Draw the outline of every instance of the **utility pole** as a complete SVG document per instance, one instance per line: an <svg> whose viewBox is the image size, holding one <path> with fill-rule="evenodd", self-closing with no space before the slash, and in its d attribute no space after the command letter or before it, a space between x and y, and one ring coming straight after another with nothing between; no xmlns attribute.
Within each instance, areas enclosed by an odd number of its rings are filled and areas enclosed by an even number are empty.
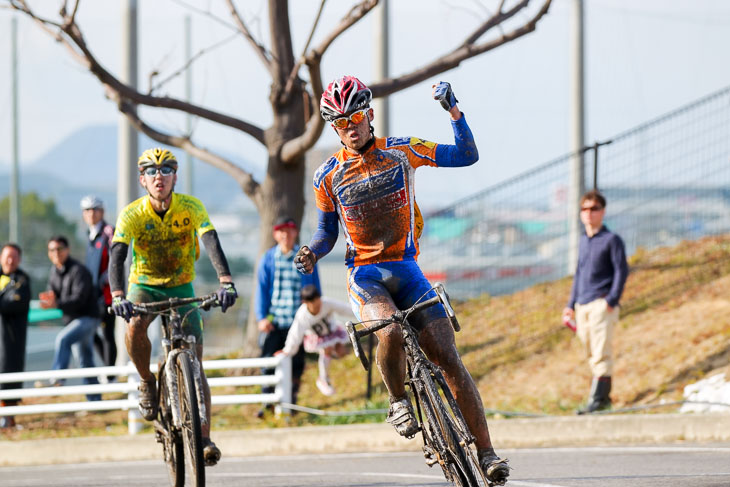
<svg viewBox="0 0 730 487"><path fill-rule="evenodd" d="M378 82L388 79L389 75L389 31L388 0L381 0L373 10L374 32L374 72L373 81ZM383 97L372 101L372 103L376 117L374 121L375 133L378 136L383 137L388 135L390 131L389 124L390 114L388 97Z"/></svg>
<svg viewBox="0 0 730 487"><path fill-rule="evenodd" d="M191 155L186 152L185 159L185 182L186 194L193 195L193 159ZM185 58L188 63L192 60L191 33L191 19L188 14L185 18L185 31L184 35L185 39ZM192 63L188 65L185 74L185 92L187 101L191 103L192 97ZM186 135L190 138L192 131L192 115L188 113L186 116Z"/></svg>
<svg viewBox="0 0 730 487"><path fill-rule="evenodd" d="M21 239L20 230L19 161L19 137L18 104L18 70L17 47L17 18L13 17L11 20L11 46L12 106L12 165L10 182L9 205L9 241L19 244Z"/></svg>
<svg viewBox="0 0 730 487"><path fill-rule="evenodd" d="M139 155L138 146L138 139L136 130L124 115L119 115L118 123L117 180L117 216L125 206L136 199L138 194L138 175L135 163ZM133 88L137 88L137 56L138 52L137 35L137 0L123 0L122 4L121 43L121 67L120 80Z"/></svg>
<svg viewBox="0 0 730 487"><path fill-rule="evenodd" d="M117 216L121 213L122 209L137 198L138 192L138 174L136 162L139 155L137 132L123 114L118 117L117 182ZM122 0L121 25L121 64L120 81L136 89L138 80L137 61L137 17L138 13L137 0ZM142 419L138 411L130 409L129 416L130 431L140 431L142 427ZM115 323L115 340L117 344L124 344L125 324L122 318L117 317ZM116 365L126 365L129 360L125 347L119 345ZM130 260L128 256L126 268Z"/></svg>
<svg viewBox="0 0 730 487"><path fill-rule="evenodd" d="M572 152L570 178L570 185L568 193L567 212L569 221L568 266L567 272L572 274L576 267L578 255L578 245L582 227L580 223L580 199L584 191L584 135L584 21L583 0L572 0L573 27L571 39L572 57L572 119L571 146Z"/></svg>

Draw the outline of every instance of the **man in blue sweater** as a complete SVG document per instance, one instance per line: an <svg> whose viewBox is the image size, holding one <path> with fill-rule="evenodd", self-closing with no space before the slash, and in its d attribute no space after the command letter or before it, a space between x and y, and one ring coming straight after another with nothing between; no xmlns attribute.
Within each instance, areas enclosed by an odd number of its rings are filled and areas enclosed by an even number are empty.
<svg viewBox="0 0 730 487"><path fill-rule="evenodd" d="M619 318L619 303L628 274L628 269L623 240L616 234L611 232L603 225L606 203L604 196L595 189L582 195L580 217L585 229L585 234L581 236L579 245L578 262L573 282L570 299L563 313L564 319L575 319L577 335L585 347L593 377L589 402L576 412L579 414L591 413L611 406L610 394L612 383L612 342L613 330Z"/></svg>
<svg viewBox="0 0 730 487"><path fill-rule="evenodd" d="M255 310L260 336L261 357L270 357L283 348L290 328L297 310L301 304L300 291L303 286L311 284L321 291L319 277L317 271L309 275L301 275L295 267L294 258L299 247L297 243L299 232L295 221L288 217L279 217L273 228L273 236L277 244L266 252L259 262L257 274L257 290L255 298ZM304 352L303 347L292 359L292 402L295 404L304 368ZM262 387L262 393L274 392L273 386ZM256 414L261 418L264 414L264 408ZM266 369L261 372L267 376L272 370Z"/></svg>

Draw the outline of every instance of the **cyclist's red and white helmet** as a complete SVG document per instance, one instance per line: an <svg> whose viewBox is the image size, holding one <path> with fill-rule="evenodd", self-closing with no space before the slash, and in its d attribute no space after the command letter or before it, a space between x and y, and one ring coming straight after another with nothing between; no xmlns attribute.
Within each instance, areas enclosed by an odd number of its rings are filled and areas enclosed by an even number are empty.
<svg viewBox="0 0 730 487"><path fill-rule="evenodd" d="M323 119L330 122L335 119L362 108L367 107L372 99L372 94L365 84L353 76L344 76L331 82L322 94L320 102L320 111Z"/></svg>

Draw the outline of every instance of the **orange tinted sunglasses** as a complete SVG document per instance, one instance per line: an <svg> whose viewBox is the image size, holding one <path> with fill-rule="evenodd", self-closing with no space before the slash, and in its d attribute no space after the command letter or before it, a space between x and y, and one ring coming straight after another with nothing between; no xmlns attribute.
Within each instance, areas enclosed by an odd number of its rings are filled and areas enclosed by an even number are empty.
<svg viewBox="0 0 730 487"><path fill-rule="evenodd" d="M363 121L366 117L367 113L367 109L363 109L355 112L348 116L342 117L337 118L332 121L332 125L337 128L343 129L347 127L349 121L356 125L357 125Z"/></svg>

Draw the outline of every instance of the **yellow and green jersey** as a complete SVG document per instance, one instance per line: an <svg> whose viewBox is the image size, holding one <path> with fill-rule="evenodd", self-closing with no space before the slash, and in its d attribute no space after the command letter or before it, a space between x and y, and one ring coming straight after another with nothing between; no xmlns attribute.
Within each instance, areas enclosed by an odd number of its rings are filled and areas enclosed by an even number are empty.
<svg viewBox="0 0 730 487"><path fill-rule="evenodd" d="M153 286L172 287L192 282L195 277L194 263L199 255L198 237L214 228L210 221L204 205L196 198L188 195L173 193L170 207L162 219L152 208L149 196L145 196L133 202L124 208L117 220L113 242L121 242L132 247L132 260L128 282Z"/></svg>

